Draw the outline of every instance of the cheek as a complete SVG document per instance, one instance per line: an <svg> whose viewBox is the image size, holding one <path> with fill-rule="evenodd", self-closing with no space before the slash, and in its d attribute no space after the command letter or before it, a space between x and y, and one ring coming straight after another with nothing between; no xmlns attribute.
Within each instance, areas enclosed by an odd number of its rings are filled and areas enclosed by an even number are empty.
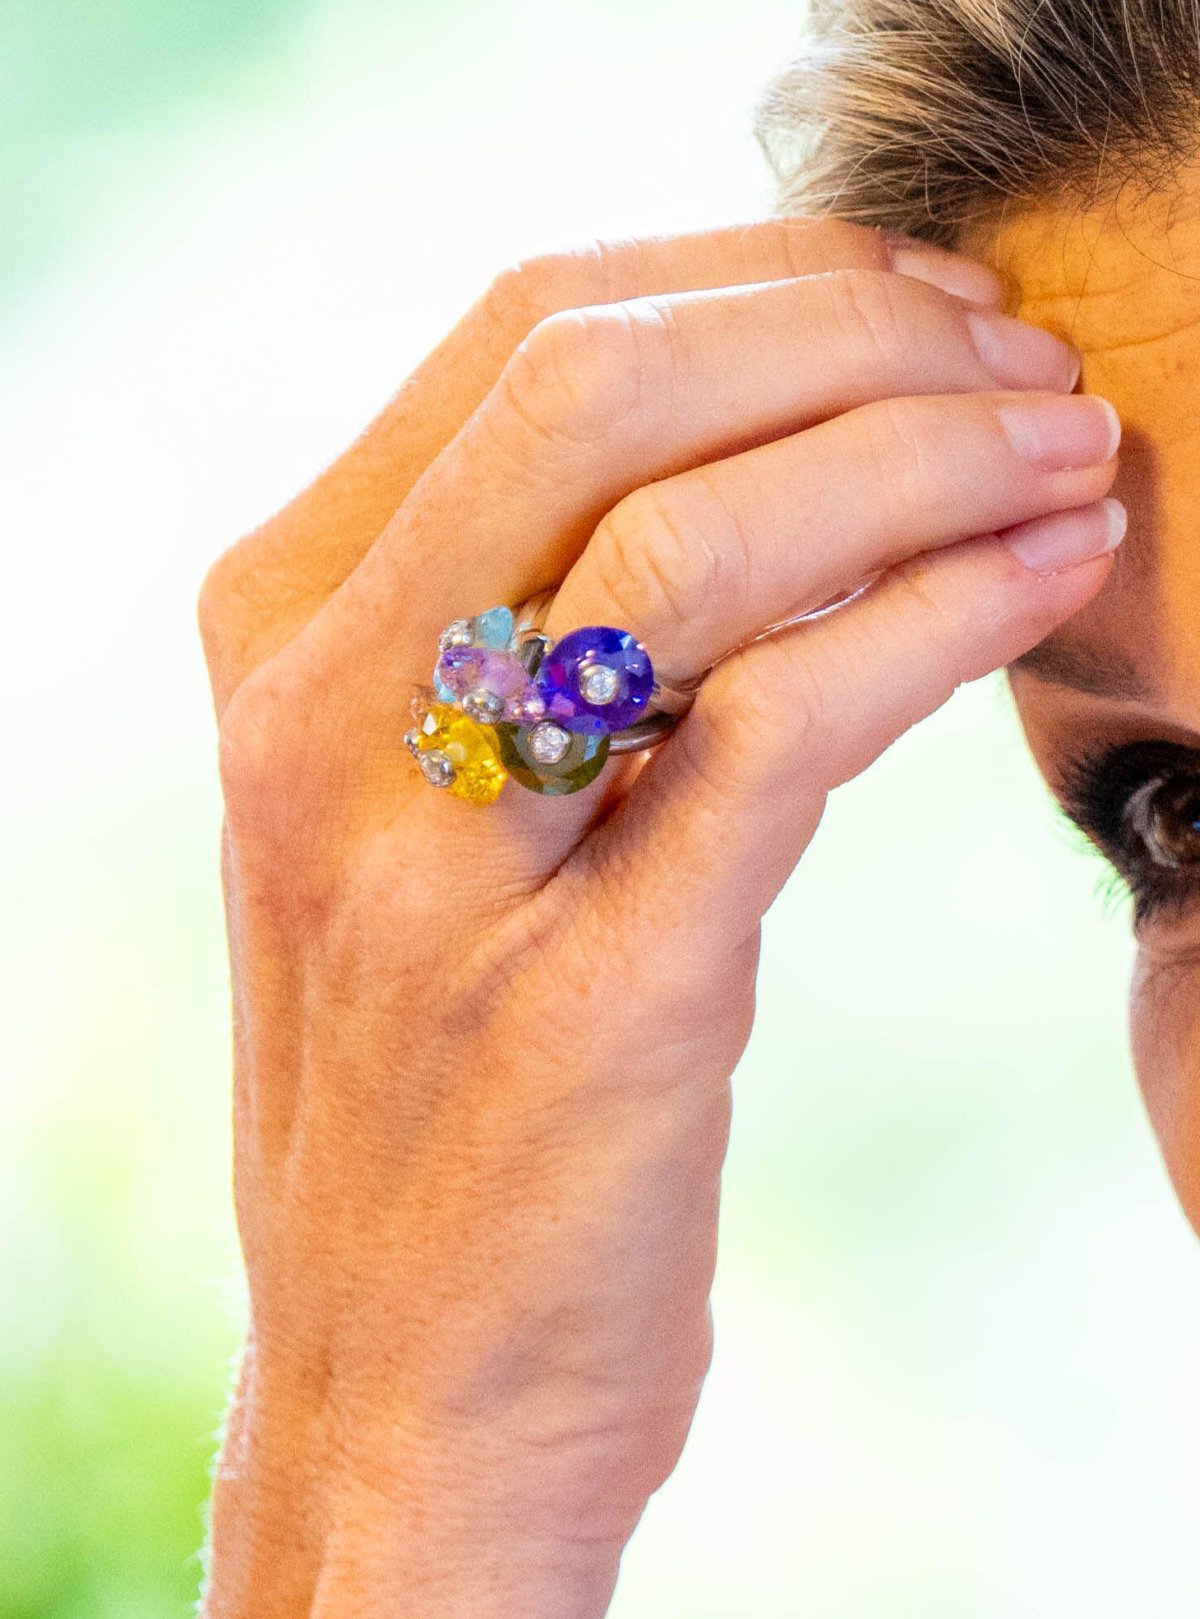
<svg viewBox="0 0 1200 1619"><path fill-rule="evenodd" d="M1144 952L1139 958L1131 993L1131 1040L1138 1078L1174 1187L1194 1228L1200 1233L1200 953L1186 961L1158 961Z"/></svg>

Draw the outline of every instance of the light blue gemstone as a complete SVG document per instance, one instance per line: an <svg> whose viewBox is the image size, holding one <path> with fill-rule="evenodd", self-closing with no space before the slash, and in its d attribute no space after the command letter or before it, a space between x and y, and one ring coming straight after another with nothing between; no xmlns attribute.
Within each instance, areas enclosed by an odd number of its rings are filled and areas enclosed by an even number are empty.
<svg viewBox="0 0 1200 1619"><path fill-rule="evenodd" d="M466 621L471 633L472 646L494 650L508 651L512 641L514 625L513 612L506 606L497 606ZM455 703L461 694L455 692L443 682L435 666L432 680L438 699L444 702Z"/></svg>
<svg viewBox="0 0 1200 1619"><path fill-rule="evenodd" d="M508 649L512 640L514 621L511 609L505 606L497 606L477 616L472 625L474 641L476 645L494 649Z"/></svg>

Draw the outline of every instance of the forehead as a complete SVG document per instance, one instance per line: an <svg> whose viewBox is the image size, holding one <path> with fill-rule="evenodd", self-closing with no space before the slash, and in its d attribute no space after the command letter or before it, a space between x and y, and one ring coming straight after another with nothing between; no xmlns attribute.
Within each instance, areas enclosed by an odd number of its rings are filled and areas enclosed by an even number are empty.
<svg viewBox="0 0 1200 1619"><path fill-rule="evenodd" d="M1125 199L1099 210L1044 209L1013 219L963 245L994 263L1008 279L1019 315L1070 338L1083 352L1082 387L1111 399L1122 419L1124 429L1116 493L1130 509L1130 529L1111 578L1099 596L1059 636L1097 656L1116 653L1162 693L1164 706L1178 723L1200 727L1200 225L1200 215L1165 202Z"/></svg>

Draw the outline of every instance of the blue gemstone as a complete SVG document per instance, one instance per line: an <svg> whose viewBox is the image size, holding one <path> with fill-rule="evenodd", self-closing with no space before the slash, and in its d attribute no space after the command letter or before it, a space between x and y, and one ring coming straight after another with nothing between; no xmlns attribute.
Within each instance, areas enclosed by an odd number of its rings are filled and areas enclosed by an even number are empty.
<svg viewBox="0 0 1200 1619"><path fill-rule="evenodd" d="M498 606L466 621L473 639L468 647L451 646L441 656L433 675L433 684L439 700L452 702L463 694L443 679L443 672L450 673L455 666L455 659L470 661L472 652L482 648L509 651L513 635L514 621L511 609L505 606Z"/></svg>
<svg viewBox="0 0 1200 1619"><path fill-rule="evenodd" d="M512 640L514 621L511 609L505 606L497 606L477 616L472 622L472 627L475 644L494 649L508 649Z"/></svg>
<svg viewBox="0 0 1200 1619"><path fill-rule="evenodd" d="M552 646L537 670L535 681L546 703L548 715L569 730L588 735L604 735L624 729L643 716L655 685L650 657L631 633L607 626L588 626L570 632Z"/></svg>

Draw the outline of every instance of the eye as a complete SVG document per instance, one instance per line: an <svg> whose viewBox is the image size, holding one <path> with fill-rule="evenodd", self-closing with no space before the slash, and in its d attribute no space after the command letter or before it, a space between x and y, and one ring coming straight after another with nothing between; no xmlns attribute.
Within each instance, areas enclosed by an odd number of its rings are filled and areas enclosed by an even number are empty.
<svg viewBox="0 0 1200 1619"><path fill-rule="evenodd" d="M1128 801L1126 816L1129 827L1144 844L1150 859L1158 866L1174 869L1200 865L1200 775L1177 775L1153 778L1135 791Z"/></svg>
<svg viewBox="0 0 1200 1619"><path fill-rule="evenodd" d="M1065 812L1103 853L1132 893L1139 926L1167 907L1181 911L1200 901L1200 751L1165 742L1143 742L1110 748L1072 761L1065 771L1060 793Z"/></svg>

